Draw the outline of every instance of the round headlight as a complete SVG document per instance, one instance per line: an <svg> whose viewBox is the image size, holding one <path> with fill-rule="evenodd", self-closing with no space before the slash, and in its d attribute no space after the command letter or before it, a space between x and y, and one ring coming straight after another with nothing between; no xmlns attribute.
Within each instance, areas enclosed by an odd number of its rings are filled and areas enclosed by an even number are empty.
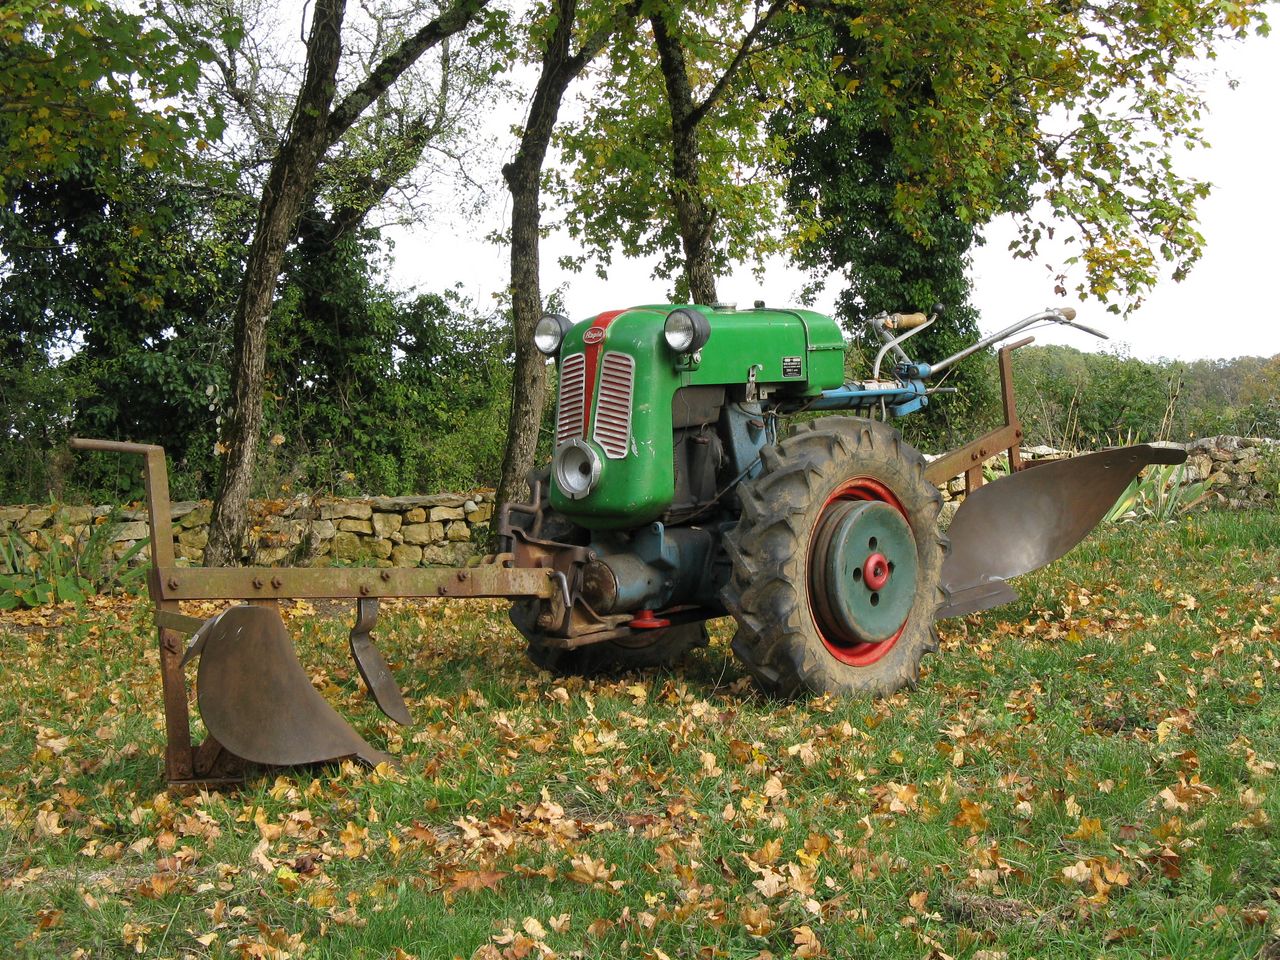
<svg viewBox="0 0 1280 960"><path fill-rule="evenodd" d="M710 335L710 323L702 313L690 309L680 308L673 311L667 316L664 326L664 338L671 349L678 353L688 353L697 351L706 343Z"/></svg>
<svg viewBox="0 0 1280 960"><path fill-rule="evenodd" d="M573 439L561 446L553 458L553 470L557 484L564 495L571 500L583 499L594 489L600 478L601 470L601 462L594 450L580 439Z"/></svg>
<svg viewBox="0 0 1280 960"><path fill-rule="evenodd" d="M534 333L534 343L536 348L546 356L555 356L558 352L565 335L572 324L565 316L550 314L542 317L536 325Z"/></svg>

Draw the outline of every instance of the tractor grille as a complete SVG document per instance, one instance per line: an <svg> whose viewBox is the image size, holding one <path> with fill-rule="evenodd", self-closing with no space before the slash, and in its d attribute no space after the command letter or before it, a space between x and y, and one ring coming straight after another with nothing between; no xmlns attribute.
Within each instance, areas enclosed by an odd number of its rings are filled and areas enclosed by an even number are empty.
<svg viewBox="0 0 1280 960"><path fill-rule="evenodd" d="M626 456L629 448L634 380L634 359L629 355L616 352L607 352L603 358L593 437L610 459L620 459Z"/></svg>
<svg viewBox="0 0 1280 960"><path fill-rule="evenodd" d="M585 356L581 352L564 358L561 363L559 378L559 394L556 433L556 448L568 441L582 436L586 389L585 376Z"/></svg>

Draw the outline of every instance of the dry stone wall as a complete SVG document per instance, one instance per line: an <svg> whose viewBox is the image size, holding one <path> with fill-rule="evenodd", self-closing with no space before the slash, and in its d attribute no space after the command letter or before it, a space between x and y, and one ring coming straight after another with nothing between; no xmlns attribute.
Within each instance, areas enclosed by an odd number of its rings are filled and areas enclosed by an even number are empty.
<svg viewBox="0 0 1280 960"><path fill-rule="evenodd" d="M492 491L470 493L352 499L316 498L252 502L252 524L245 558L252 564L325 566L336 564L408 567L461 564L484 546L495 509ZM46 550L54 538L85 539L91 525L112 514L112 507L48 506L0 506L0 538L14 531L37 550ZM207 501L172 504L175 554L180 565L200 565L208 538L211 505ZM118 556L149 537L148 511L134 508L121 511L113 533L112 553ZM141 556L147 556L150 548L144 547Z"/></svg>
<svg viewBox="0 0 1280 960"><path fill-rule="evenodd" d="M252 506L253 523L245 559L252 564L326 565L336 564L411 567L460 564L484 548L495 507L492 490L473 493L351 499L315 498L255 502ZM1183 482L1209 481L1213 500L1225 508L1248 509L1274 505L1280 464L1280 443L1269 440L1223 436L1199 439L1190 444ZM0 539L14 532L38 551L46 550L55 538L83 541L92 525L113 513L109 506L23 505L0 507ZM209 502L181 502L173 505L175 553L181 565L199 565L208 539ZM113 533L112 553L121 555L148 536L147 511L135 508L122 510ZM945 525L963 500L964 483L962 475L942 485ZM1048 447L1023 448L1024 459L1054 459L1071 455ZM1000 457L987 462L997 468Z"/></svg>
<svg viewBox="0 0 1280 960"><path fill-rule="evenodd" d="M1188 457L1180 479L1183 484L1207 482L1208 504L1235 509L1255 509L1273 506L1276 502L1276 483L1280 481L1280 441L1263 438L1246 438L1234 436L1217 436L1197 439L1188 444L1166 444L1187 450ZM947 523L964 498L965 482L962 474L939 486L944 498L943 519ZM1066 458L1075 454L1046 446L1034 446L1021 448L1023 461L1042 461ZM1007 469L1004 454L987 461L986 465L1000 471Z"/></svg>

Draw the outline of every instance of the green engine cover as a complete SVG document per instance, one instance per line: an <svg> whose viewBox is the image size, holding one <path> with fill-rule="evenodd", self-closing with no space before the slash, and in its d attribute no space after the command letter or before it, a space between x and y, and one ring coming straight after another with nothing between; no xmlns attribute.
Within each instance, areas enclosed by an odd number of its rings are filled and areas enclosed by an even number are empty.
<svg viewBox="0 0 1280 960"><path fill-rule="evenodd" d="M843 384L844 341L834 320L812 311L763 309L741 310L681 305L651 305L603 313L573 326L564 337L558 362L559 382L555 429L557 458L566 445L578 447L573 462L584 478L593 478L589 491L574 498L562 485L553 465L550 499L552 507L586 528L604 530L634 528L660 517L671 504L675 494L672 402L677 390L686 386L745 387L751 380L774 396L807 397ZM710 324L710 338L697 354L678 354L667 345L662 332L667 315L679 306L704 314Z"/></svg>

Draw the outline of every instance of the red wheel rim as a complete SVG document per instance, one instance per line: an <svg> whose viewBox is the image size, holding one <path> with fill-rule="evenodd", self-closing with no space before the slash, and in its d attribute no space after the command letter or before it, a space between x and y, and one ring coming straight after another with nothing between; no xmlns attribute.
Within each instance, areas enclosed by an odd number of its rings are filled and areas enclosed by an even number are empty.
<svg viewBox="0 0 1280 960"><path fill-rule="evenodd" d="M810 602L810 614L817 632L828 652L839 661L852 666L867 666L878 661L890 651L901 636L906 626L906 618L893 636L880 642L865 642L854 639L840 637L829 629L825 630L814 612L812 599ZM848 480L830 495L824 503L810 536L810 571L815 560L813 554L817 531L832 504L841 501L876 501L888 504L898 511L910 526L910 520L900 501L886 485L870 477L859 477ZM867 559L868 568L872 566L873 556Z"/></svg>

